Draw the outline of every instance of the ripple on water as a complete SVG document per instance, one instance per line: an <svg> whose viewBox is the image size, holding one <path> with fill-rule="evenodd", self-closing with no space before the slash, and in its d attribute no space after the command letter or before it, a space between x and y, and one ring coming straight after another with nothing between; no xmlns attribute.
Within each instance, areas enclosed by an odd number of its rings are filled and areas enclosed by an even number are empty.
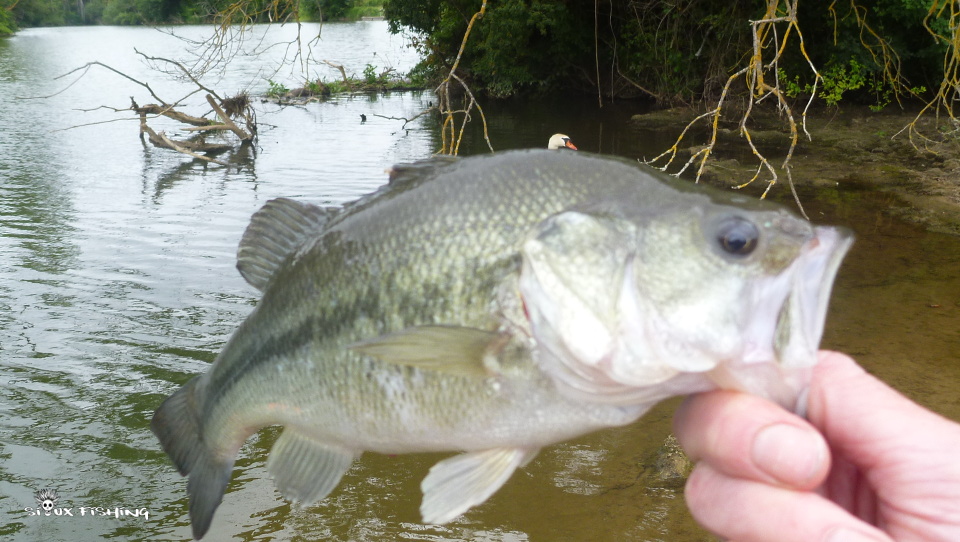
<svg viewBox="0 0 960 542"><path fill-rule="evenodd" d="M424 105L419 96L358 97L300 108L260 108L261 140L229 157L237 168L210 167L180 155L140 144L135 123L106 123L70 130L62 129L117 117L106 110L79 112L105 104L123 107L143 89L128 87L108 71L94 69L66 93L45 101L23 101L20 107L0 108L0 432L0 501L6 514L0 534L14 539L97 540L104 538L169 540L189 538L184 482L158 447L148 425L152 412L167 394L207 367L259 297L235 270L236 246L252 213L271 197L292 196L327 205L346 202L386 182L385 168L394 163L428 155L433 145L431 131L397 134L397 121L380 120L358 130L360 114L413 117ZM64 85L52 78L95 57L142 80L156 80L132 51L157 48L172 56L183 44L153 30L126 28L29 29L4 42L0 52L0 76L0 96L53 94ZM257 475L239 482L238 490L251 486L254 506L224 512L221 533L284 531L290 505L278 500L262 470L262 448L242 450L240 462ZM17 510L34 505L32 493L44 487L57 488L64 502L79 506L146 506L153 514L150 523L123 521L32 522ZM331 56L333 51L395 59L384 23L326 26L316 54L362 68L367 59ZM266 88L261 62L270 54L245 59L254 64L227 75L229 88ZM184 94L177 84L158 83L154 88L164 97ZM377 27L381 35L373 46L357 38L356 29L365 33ZM175 30L192 35L210 28L184 27ZM292 27L270 27L288 33ZM157 128L173 126L156 120Z"/></svg>
<svg viewBox="0 0 960 542"><path fill-rule="evenodd" d="M124 108L140 90L97 69L67 92L49 100L23 100L0 110L0 536L12 540L188 540L186 484L160 450L149 428L150 415L165 396L206 368L259 296L235 271L236 247L251 214L272 197L289 196L324 205L340 205L385 184L388 166L428 156L440 146L428 115L404 129L400 120L420 113L430 98L415 93L351 97L289 109L259 103L260 140L231 156L229 170L140 144L135 123L113 122L65 131L69 126L117 118L108 111L78 112L106 104ZM670 427L667 408L627 427L547 449L484 504L445 527L418 524L419 484L438 456L363 456L328 500L299 511L277 495L263 464L277 431L266 430L241 450L236 473L208 539L459 540L706 540L684 510L680 490L642 487L636 458L659 446ZM862 230L838 280L826 337L828 345L853 350L874 373L952 417L960 417L956 355L959 281L958 240L877 221L887 207L842 192L840 204L809 202L812 215ZM52 94L65 86L52 78L96 57L144 80L156 78L138 60L132 48L173 55L182 44L149 28L34 28L0 42L0 97ZM355 66L381 62L385 23L356 26L328 24L313 55ZM557 121L556 108L545 102L498 114L496 103L487 108L495 141L515 146L539 146ZM48 521L24 515L23 507L34 506L33 491L56 488L69 506L147 507L150 522L103 520ZM220 82L227 89L265 90L263 64L250 59ZM617 125L624 148L635 149L636 134ZM561 123L576 119L570 96L564 96ZM378 24L382 35L376 46L358 46ZM592 113L580 133L607 130ZM162 95L185 95L177 84L157 84ZM176 28L197 37L210 27ZM276 74L289 87L299 82L298 77Z"/></svg>

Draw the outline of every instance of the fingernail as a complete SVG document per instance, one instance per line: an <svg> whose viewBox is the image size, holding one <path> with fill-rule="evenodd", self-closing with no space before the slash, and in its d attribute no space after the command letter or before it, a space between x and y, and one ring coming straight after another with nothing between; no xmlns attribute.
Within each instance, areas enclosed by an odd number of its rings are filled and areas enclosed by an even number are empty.
<svg viewBox="0 0 960 542"><path fill-rule="evenodd" d="M861 531L843 527L837 527L829 532L829 533L823 542L883 542L883 539L877 537L871 534L868 534Z"/></svg>
<svg viewBox="0 0 960 542"><path fill-rule="evenodd" d="M809 430L786 424L775 424L765 428L758 433L753 443L752 458L756 466L773 478L791 486L805 486L822 470L828 451L822 437Z"/></svg>

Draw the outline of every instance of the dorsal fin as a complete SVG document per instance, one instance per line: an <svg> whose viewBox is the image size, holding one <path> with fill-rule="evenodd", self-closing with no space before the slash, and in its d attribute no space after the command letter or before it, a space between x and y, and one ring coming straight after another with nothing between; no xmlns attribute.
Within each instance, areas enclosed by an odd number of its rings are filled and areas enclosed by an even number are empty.
<svg viewBox="0 0 960 542"><path fill-rule="evenodd" d="M277 270L308 236L319 231L337 209L332 207L324 208L286 198L278 198L269 201L253 215L239 244L237 267L243 277L250 284L262 292Z"/></svg>
<svg viewBox="0 0 960 542"><path fill-rule="evenodd" d="M393 166L388 170L389 180L389 185L394 187L401 186L406 183L433 177L445 169L449 166L458 162L459 158L455 156L441 155L437 155L427 159L412 163L397 164Z"/></svg>

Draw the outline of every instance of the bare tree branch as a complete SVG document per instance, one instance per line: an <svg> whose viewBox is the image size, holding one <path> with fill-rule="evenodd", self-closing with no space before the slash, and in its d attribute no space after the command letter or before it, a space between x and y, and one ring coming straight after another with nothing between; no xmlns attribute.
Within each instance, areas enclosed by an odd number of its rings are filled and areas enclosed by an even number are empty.
<svg viewBox="0 0 960 542"><path fill-rule="evenodd" d="M745 138L750 149L759 162L757 171L751 179L733 188L742 189L758 179L762 171L766 170L770 176L761 198L765 198L779 178L777 170L755 145L748 123L755 105L772 96L776 99L778 109L786 118L789 126L790 142L785 159L779 167L787 173L787 179L800 213L808 218L797 195L790 172L790 165L799 137L799 129L792 110L779 86L777 64L785 50L792 34L797 36L799 50L814 74L814 92L810 97L811 102L816 94L816 84L822 78L807 53L797 21L797 0L787 0L785 9L780 10L780 0L767 0L767 11L761 19L750 21L753 41L751 54L746 65L728 77L714 109L698 116L688 123L671 147L647 163L652 165L663 158L668 157L660 169L666 170L676 157L680 143L689 130L702 119L711 117L711 131L707 144L692 154L676 175L682 174L695 162L699 162L695 180L699 182L708 159L716 146L720 119L732 84L742 78L751 94L738 125L740 135ZM806 129L806 114L810 101L803 110L802 125L805 136L810 137ZM787 25L782 38L778 35L777 24ZM768 50L775 51L771 59L765 61L763 53ZM773 84L768 83L765 76L770 73Z"/></svg>

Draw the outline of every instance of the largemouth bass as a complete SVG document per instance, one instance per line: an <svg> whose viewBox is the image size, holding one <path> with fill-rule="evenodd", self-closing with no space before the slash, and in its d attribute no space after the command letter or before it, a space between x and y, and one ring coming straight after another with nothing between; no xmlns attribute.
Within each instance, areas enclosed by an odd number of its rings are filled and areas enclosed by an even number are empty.
<svg viewBox="0 0 960 542"><path fill-rule="evenodd" d="M307 505L327 496L361 452L463 451L435 465L423 481L422 521L444 524L487 499L543 447L602 428L630 424L662 398L721 387L759 394L795 409L816 357L833 278L853 238L846 230L813 226L777 205L695 186L629 162L582 153L543 151L512 152L455 160L436 160L394 168L388 186L337 210L285 199L272 200L253 216L238 249L238 270L263 296L206 373L196 377L163 402L152 419L152 429L182 475L187 475L193 533L198 540L206 533L228 483L239 447L254 433L270 424L284 427L267 460L267 469L284 497Z"/></svg>

